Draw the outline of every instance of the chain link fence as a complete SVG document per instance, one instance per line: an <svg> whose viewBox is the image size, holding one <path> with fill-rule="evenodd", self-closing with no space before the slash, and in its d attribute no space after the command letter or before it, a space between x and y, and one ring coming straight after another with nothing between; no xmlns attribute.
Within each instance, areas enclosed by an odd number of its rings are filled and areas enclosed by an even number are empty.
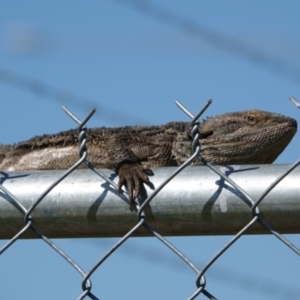
<svg viewBox="0 0 300 300"><path fill-rule="evenodd" d="M266 220L265 215L261 213L260 207L262 202L271 191L300 164L300 159L290 166L269 185L264 187L264 191L256 198L252 197L224 172L219 168L214 166L205 160L200 154L201 148L199 141L200 134L198 129L199 123L198 119L211 103L210 99L199 112L195 116L190 112L180 103L176 102L182 111L188 115L191 119L193 143L192 144L193 155L185 161L186 162L174 170L172 174L167 176L148 197L139 203L136 201L131 210L136 212L137 220L127 233L97 261L91 269L87 272L82 269L68 254L63 251L45 235L35 221L33 215L37 208L48 194L81 165L83 164L106 182L103 188L117 195L118 186L106 173L95 168L92 163L88 161L87 136L87 129L85 125L97 110L93 109L82 122L67 109L63 107L64 111L78 124L79 138L79 159L72 167L63 173L47 187L31 205L28 209L25 207L15 194L10 192L9 189L3 186L6 180L14 176L12 173L7 173L1 172L0 182L1 198L5 199L16 210L23 214L25 224L0 250L0 254L8 250L13 243L31 231L36 236L41 239L51 247L69 263L82 277L82 294L76 299L99 299L92 291L91 277L96 270L101 267L101 264L107 259L128 239L136 234L142 228L146 231L142 234L154 236L181 259L196 273L196 285L194 293L187 298L190 299L195 299L201 294L205 296L209 299L215 299L214 292L206 290L206 281L205 274L210 267L216 262L218 258L234 244L240 237L251 230L254 226L263 228L266 231L274 235L295 253L300 255L300 250L274 229ZM204 165L203 169L208 168L222 180L232 187L232 194L240 193L241 197L237 201L248 205L248 213L249 221L245 221L238 231L226 245L222 248L200 269L183 253L173 245L157 230L151 224L151 216L149 219L149 208L152 200L183 170L193 163L196 159L200 160ZM123 201L129 203L125 192L118 197ZM291 98L292 102L299 108L300 104L293 98ZM295 232L299 232L299 228L294 228ZM189 235L185 232L181 232L181 235ZM110 195L106 191L105 196ZM119 235L117 233L111 235Z"/></svg>

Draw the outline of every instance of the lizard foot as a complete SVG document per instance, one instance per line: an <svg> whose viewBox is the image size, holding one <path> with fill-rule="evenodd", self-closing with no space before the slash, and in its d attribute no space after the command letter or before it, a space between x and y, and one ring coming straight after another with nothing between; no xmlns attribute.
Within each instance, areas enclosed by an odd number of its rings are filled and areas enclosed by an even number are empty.
<svg viewBox="0 0 300 300"><path fill-rule="evenodd" d="M133 203L135 199L138 195L139 194L142 187L142 183L144 183L150 186L151 186L151 183L148 177L145 173L148 169L146 168L142 165L138 163L132 162L127 162L123 164L118 168L119 181L118 186L118 193L122 193L122 187L123 185L127 188L128 192L128 196L130 203Z"/></svg>

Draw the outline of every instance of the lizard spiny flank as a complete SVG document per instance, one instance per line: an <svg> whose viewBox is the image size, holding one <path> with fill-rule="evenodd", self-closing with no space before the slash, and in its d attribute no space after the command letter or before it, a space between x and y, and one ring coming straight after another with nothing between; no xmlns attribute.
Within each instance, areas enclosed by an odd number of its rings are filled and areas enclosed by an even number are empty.
<svg viewBox="0 0 300 300"><path fill-rule="evenodd" d="M155 167L176 166L182 164L191 154L191 146L190 123L180 122L172 122L161 126L135 126L116 128L96 128L87 130L87 138L88 160L99 168L115 169L119 176L119 192L124 184L127 188L131 203L137 197L141 187L141 182L151 184L145 172L148 168ZM298 129L296 120L282 115L256 110L238 112L224 114L202 121L199 127L200 133L201 155L207 160L216 165L241 164L265 164L272 163L288 144ZM11 145L0 145L0 171L48 170L67 169L78 160L78 130L69 130L57 134L38 136L26 141Z"/></svg>

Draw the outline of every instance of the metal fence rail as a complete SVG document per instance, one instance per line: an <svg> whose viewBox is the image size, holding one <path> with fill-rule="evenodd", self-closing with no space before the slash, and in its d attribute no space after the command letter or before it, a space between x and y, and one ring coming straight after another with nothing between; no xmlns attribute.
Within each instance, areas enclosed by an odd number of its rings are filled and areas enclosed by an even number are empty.
<svg viewBox="0 0 300 300"><path fill-rule="evenodd" d="M183 235L234 234L245 224L245 220L250 220L252 216L250 209L251 205L243 195L236 192L232 186L226 183L217 174L203 166L194 166L186 169L171 181L165 187L145 208L145 218L163 235L174 236ZM35 225L47 236L52 238L67 237L103 237L122 236L134 226L137 220L135 209L129 207L127 201L120 201L119 195L106 184L105 180L87 170L76 170L50 192L36 208L32 214ZM260 206L264 219L281 233L300 233L299 217L300 213L300 192L296 185L300 180L300 168L298 167L289 177L280 182L264 200ZM274 180L288 169L288 165L246 165L248 166L217 167L245 190L249 191L250 198L257 199ZM22 200L23 207L30 207L44 190L57 178L61 177L64 171L46 171L48 172L16 173L8 173L3 185L8 190L17 198ZM13 205L13 201L6 195L1 195L0 202L1 217L0 222L0 239L8 239L24 226L23 214ZM172 174L175 168L158 168L153 170L154 176L150 178L154 186L158 186ZM267 233L262 226L256 225L249 229L248 233ZM149 236L150 232L141 227L134 235L138 236ZM26 231L21 238L38 238L32 231ZM153 191L147 187L144 196L150 195ZM112 175L111 171L105 170L104 174L108 177Z"/></svg>
<svg viewBox="0 0 300 300"><path fill-rule="evenodd" d="M0 206L2 214L0 221L0 238L12 238L0 250L0 254L7 250L17 239L27 237L39 237L69 262L82 276L82 293L77 299L99 299L92 292L90 278L103 262L129 238L135 235L153 235L189 265L196 274L196 290L188 299L195 299L200 293L211 299L217 299L205 288L206 284L205 273L222 254L245 233L271 233L297 254L300 255L300 250L283 237L278 231L282 233L300 232L297 217L300 209L299 192L296 187L300 177L299 160L290 166L249 166L215 167L201 157L199 140L198 119L211 102L209 101L195 117L179 103L176 104L192 119L193 154L182 166L175 168L155 169L155 176L151 178L156 188L152 190L146 189L134 206L129 207L126 195L117 195L117 185L113 180L115 175L110 172L96 170L87 159L88 155L86 131L85 125L96 110L92 110L82 122L64 107L65 112L79 124L79 161L66 172L36 172L0 173ZM119 236L123 236L87 273L74 261L47 237L106 236ZM171 244L163 235L213 234L236 233L233 237L201 270L182 253ZM197 157L206 166L187 168ZM92 170L82 171L75 170L81 164L85 164Z"/></svg>

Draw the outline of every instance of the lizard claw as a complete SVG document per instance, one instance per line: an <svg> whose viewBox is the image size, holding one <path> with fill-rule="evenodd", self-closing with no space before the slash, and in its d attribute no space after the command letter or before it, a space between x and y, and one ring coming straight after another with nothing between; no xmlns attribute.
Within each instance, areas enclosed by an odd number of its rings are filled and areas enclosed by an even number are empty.
<svg viewBox="0 0 300 300"><path fill-rule="evenodd" d="M118 194L122 193L122 186L125 185L128 191L128 196L130 203L133 203L134 201L137 197L140 192L143 183L148 184L146 185L151 185L151 183L148 177L145 173L147 169L142 165L138 163L133 162L129 162L121 165L118 169L119 180L118 187Z"/></svg>

